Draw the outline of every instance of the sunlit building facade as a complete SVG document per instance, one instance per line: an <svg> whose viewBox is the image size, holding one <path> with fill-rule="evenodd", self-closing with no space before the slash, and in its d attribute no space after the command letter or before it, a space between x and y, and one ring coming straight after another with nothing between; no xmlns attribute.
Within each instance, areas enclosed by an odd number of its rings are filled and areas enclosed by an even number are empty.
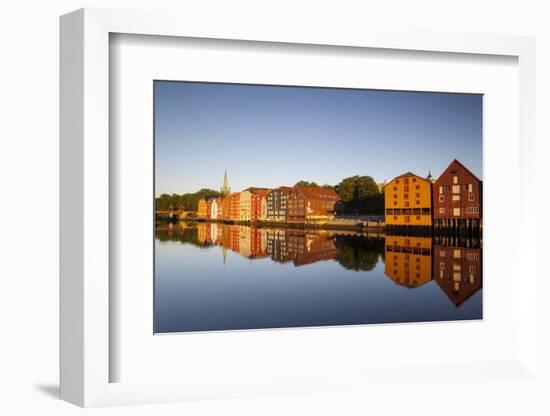
<svg viewBox="0 0 550 416"><path fill-rule="evenodd" d="M431 181L420 177L410 172L408 172L393 179L384 187L385 203L385 223L390 226L432 226L432 200Z"/></svg>

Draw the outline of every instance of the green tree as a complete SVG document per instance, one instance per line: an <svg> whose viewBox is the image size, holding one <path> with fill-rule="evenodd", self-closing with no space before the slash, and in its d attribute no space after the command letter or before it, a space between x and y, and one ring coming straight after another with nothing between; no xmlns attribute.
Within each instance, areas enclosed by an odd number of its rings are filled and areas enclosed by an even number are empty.
<svg viewBox="0 0 550 416"><path fill-rule="evenodd" d="M380 192L376 183L372 177L368 176L356 176L348 177L342 180L336 187L337 192L344 201L356 201L363 198L380 194Z"/></svg>

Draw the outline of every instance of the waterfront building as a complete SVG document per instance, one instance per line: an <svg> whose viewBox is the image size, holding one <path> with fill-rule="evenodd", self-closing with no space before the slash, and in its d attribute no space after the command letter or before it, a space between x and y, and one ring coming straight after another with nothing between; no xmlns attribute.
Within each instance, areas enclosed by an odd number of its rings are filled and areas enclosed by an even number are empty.
<svg viewBox="0 0 550 416"><path fill-rule="evenodd" d="M482 284L482 268L481 249L478 247L462 247L442 245L434 245L433 249L434 255L433 271L434 279L450 300L457 306L458 306L468 299L480 289Z"/></svg>
<svg viewBox="0 0 550 416"><path fill-rule="evenodd" d="M210 214L209 218L215 220L224 218L223 217L223 208L222 199L218 197L219 198L213 198L211 201Z"/></svg>
<svg viewBox="0 0 550 416"><path fill-rule="evenodd" d="M431 181L409 172L392 179L384 188L385 208L385 224L391 226L432 226L432 200Z"/></svg>
<svg viewBox="0 0 550 416"><path fill-rule="evenodd" d="M266 212L267 220L272 221L281 221L283 222L287 220L287 202L288 196L292 190L292 187L282 186L269 192L266 199L267 213Z"/></svg>
<svg viewBox="0 0 550 416"><path fill-rule="evenodd" d="M335 211L335 204L342 199L334 190L330 189L316 187L296 186L290 192L287 200L288 210L287 217L289 222L302 222L322 224L334 219Z"/></svg>
<svg viewBox="0 0 550 416"><path fill-rule="evenodd" d="M227 220L231 219L230 218L230 214L231 208L230 210L231 200L231 196L227 196L222 199L221 207L222 205L222 219Z"/></svg>
<svg viewBox="0 0 550 416"><path fill-rule="evenodd" d="M434 226L439 227L470 228L480 228L482 219L482 181L455 158L435 182L433 188L433 209Z"/></svg>
<svg viewBox="0 0 550 416"><path fill-rule="evenodd" d="M201 198L198 202L197 216L200 218L207 218L208 215L207 210L207 201L205 198Z"/></svg>
<svg viewBox="0 0 550 416"><path fill-rule="evenodd" d="M393 280L397 284L412 288L420 286L426 283L432 279L432 237L421 237L399 236L387 235L385 239L386 244L385 249L385 274Z"/></svg>
<svg viewBox="0 0 550 416"><path fill-rule="evenodd" d="M228 219L236 221L238 221L240 216L240 193L231 193L227 198L229 201Z"/></svg>
<svg viewBox="0 0 550 416"><path fill-rule="evenodd" d="M267 218L267 195L269 194L270 190L266 188L250 188L251 196L251 214L250 219L252 222L257 221L265 221Z"/></svg>
<svg viewBox="0 0 550 416"><path fill-rule="evenodd" d="M251 216L252 194L249 189L240 192L240 205L239 216L238 221L251 221Z"/></svg>

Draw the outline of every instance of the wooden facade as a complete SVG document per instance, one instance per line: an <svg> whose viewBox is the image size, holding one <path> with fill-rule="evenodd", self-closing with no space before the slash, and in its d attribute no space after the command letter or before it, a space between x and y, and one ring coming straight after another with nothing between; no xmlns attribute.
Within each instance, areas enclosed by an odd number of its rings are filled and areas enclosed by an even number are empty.
<svg viewBox="0 0 550 416"><path fill-rule="evenodd" d="M395 178L384 186L385 200L385 222L387 226L404 227L428 227L432 225L432 198L431 181L409 172Z"/></svg>
<svg viewBox="0 0 550 416"><path fill-rule="evenodd" d="M220 198L213 198L211 201L210 214L209 218L215 220L219 220L223 218L223 206L222 199Z"/></svg>
<svg viewBox="0 0 550 416"><path fill-rule="evenodd" d="M482 181L478 178L461 163L455 159L451 163L435 182L433 186L433 212L434 224L437 228L444 227L462 228L467 229L480 228L482 219Z"/></svg>
<svg viewBox="0 0 550 416"><path fill-rule="evenodd" d="M251 220L252 198L252 194L249 190L245 190L240 193L240 208L238 220L241 221L246 222Z"/></svg>
<svg viewBox="0 0 550 416"><path fill-rule="evenodd" d="M335 213L335 204L342 199L334 190L330 189L315 187L299 186L295 186L288 195L287 204L288 206L287 221L292 222L322 224L334 219Z"/></svg>
<svg viewBox="0 0 550 416"><path fill-rule="evenodd" d="M251 190L251 214L250 219L252 222L259 221L263 221L267 219L267 197L271 190L264 188L256 188Z"/></svg>
<svg viewBox="0 0 550 416"><path fill-rule="evenodd" d="M229 202L229 210L228 214L229 214L227 219L232 220L239 220L240 216L240 193L236 192L238 193L233 193L228 196Z"/></svg>
<svg viewBox="0 0 550 416"><path fill-rule="evenodd" d="M272 190L267 196L267 220L272 221L278 221L283 222L287 220L287 212L288 208L287 204L288 196L292 190L292 187L284 186Z"/></svg>

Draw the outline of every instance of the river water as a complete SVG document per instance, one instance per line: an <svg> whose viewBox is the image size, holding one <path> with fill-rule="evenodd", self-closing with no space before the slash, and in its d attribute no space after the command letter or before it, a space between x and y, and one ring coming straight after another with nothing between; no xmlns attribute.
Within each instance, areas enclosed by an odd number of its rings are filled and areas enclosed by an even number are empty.
<svg viewBox="0 0 550 416"><path fill-rule="evenodd" d="M345 232L272 229L210 223L181 223L175 224L157 224L155 243L155 333L366 324L482 319L482 252L480 240L401 236Z"/></svg>

